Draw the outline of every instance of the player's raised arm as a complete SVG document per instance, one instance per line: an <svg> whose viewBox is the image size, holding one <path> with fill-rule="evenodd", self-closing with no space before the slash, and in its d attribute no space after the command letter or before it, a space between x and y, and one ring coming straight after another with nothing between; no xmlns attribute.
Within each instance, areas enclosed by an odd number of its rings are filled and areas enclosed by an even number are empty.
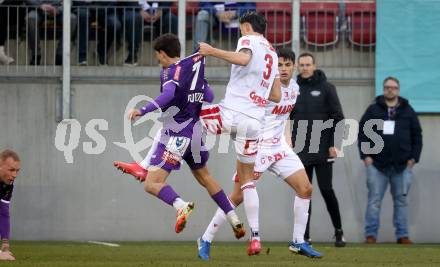
<svg viewBox="0 0 440 267"><path fill-rule="evenodd" d="M203 55L204 56L212 56L217 58L222 59L232 64L243 66L246 66L250 61L252 57L252 51L249 49L244 48L237 52L223 50L221 49L215 48L206 43L201 42L203 43L200 43L199 53Z"/></svg>
<svg viewBox="0 0 440 267"><path fill-rule="evenodd" d="M154 101L149 103L143 107L139 110L134 109L129 112L128 119L131 120L135 119L138 116L142 116L146 114L147 113L154 111L158 108L162 108L161 109L170 103L174 97L175 92L176 88L176 84L170 81L163 86L163 91Z"/></svg>

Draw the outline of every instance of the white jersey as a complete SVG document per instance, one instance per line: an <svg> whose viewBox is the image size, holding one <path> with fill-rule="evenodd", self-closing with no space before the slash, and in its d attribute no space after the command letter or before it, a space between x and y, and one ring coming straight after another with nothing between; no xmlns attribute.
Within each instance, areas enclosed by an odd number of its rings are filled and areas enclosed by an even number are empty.
<svg viewBox="0 0 440 267"><path fill-rule="evenodd" d="M278 58L276 53L272 46L263 36L257 35L242 36L238 41L237 52L243 49L250 49L252 52L252 57L247 66L232 65L230 79L226 89L225 98L220 102L220 106L239 112L256 119L262 122L264 118L265 108L269 101L267 100L275 78L278 74Z"/></svg>
<svg viewBox="0 0 440 267"><path fill-rule="evenodd" d="M272 150L276 147L281 146L285 141L284 133L286 125L287 120L289 120L289 116L295 105L297 98L299 94L299 87L295 80L291 79L290 83L286 88L283 84L281 87L281 91L282 95L281 100L279 103L270 102L267 106L265 110L266 114L265 115L263 126L263 130L260 136L259 140L259 144L260 149L267 149Z"/></svg>

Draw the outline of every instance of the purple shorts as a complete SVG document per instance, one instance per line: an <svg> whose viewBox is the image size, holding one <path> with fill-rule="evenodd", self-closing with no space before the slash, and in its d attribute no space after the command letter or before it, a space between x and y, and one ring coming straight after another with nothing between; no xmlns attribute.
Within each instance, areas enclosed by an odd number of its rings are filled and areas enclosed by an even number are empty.
<svg viewBox="0 0 440 267"><path fill-rule="evenodd" d="M203 168L208 160L209 156L209 152L205 148L203 142L199 141L199 144L186 137L180 136L169 136L165 142L159 142L156 147L153 147L154 151L150 159L150 166L154 166L159 167L169 172L180 169L181 161L184 160L192 170Z"/></svg>

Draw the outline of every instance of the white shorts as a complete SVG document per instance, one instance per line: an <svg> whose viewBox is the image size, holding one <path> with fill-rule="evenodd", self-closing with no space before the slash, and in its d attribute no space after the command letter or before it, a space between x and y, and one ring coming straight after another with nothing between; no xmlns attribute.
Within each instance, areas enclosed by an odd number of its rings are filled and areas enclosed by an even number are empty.
<svg viewBox="0 0 440 267"><path fill-rule="evenodd" d="M280 178L285 179L299 170L304 169L304 167L301 161L297 155L287 143L282 143L282 145L275 149L260 149L257 154L255 163L254 172L259 173L263 173L268 170Z"/></svg>
<svg viewBox="0 0 440 267"><path fill-rule="evenodd" d="M254 169L254 180L258 180L265 171L269 171L279 178L285 179L296 172L304 168L303 164L297 155L287 143L283 142L281 146L273 149L262 149L258 151L256 158ZM231 179L235 182L239 182L239 178L236 171Z"/></svg>
<svg viewBox="0 0 440 267"><path fill-rule="evenodd" d="M200 115L200 118L208 134L213 134L217 135L222 134L229 134L234 141L234 144L238 159L244 163L254 163L257 152L257 146L258 138L262 129L262 125L260 121L244 114L218 105L203 105Z"/></svg>

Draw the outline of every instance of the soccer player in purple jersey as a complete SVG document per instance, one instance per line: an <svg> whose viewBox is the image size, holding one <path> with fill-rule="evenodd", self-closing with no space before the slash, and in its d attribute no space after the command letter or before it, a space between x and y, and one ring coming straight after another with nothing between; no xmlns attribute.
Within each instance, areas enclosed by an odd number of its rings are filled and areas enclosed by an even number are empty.
<svg viewBox="0 0 440 267"><path fill-rule="evenodd" d="M13 183L17 176L20 169L20 160L17 154L10 150L5 150L0 153L0 234L2 242L0 256L0 260L15 260L15 259L12 253L9 249L10 227L10 222L9 207L12 194L14 186Z"/></svg>
<svg viewBox="0 0 440 267"><path fill-rule="evenodd" d="M240 238L245 235L245 229L238 217L224 192L217 182L210 174L206 166L209 154L204 147L202 139L202 126L199 120L199 115L203 101L212 102L214 97L213 92L204 78L204 57L197 53L180 60L180 44L178 38L172 34L164 34L155 41L154 48L156 57L163 68L161 72L161 93L156 99L139 110L135 109L131 110L128 116L129 120L134 120L137 116L142 116L159 108L162 110L161 116L163 127L160 133L160 141L155 143L152 148L147 177L144 182L145 191L157 197L166 203L176 208L177 212L175 231L179 233L184 229L188 217L194 208L194 202L185 202L166 181L171 171L180 169L180 163L183 159L187 163L198 182L205 187L212 198L225 213L234 231L236 237Z"/></svg>

